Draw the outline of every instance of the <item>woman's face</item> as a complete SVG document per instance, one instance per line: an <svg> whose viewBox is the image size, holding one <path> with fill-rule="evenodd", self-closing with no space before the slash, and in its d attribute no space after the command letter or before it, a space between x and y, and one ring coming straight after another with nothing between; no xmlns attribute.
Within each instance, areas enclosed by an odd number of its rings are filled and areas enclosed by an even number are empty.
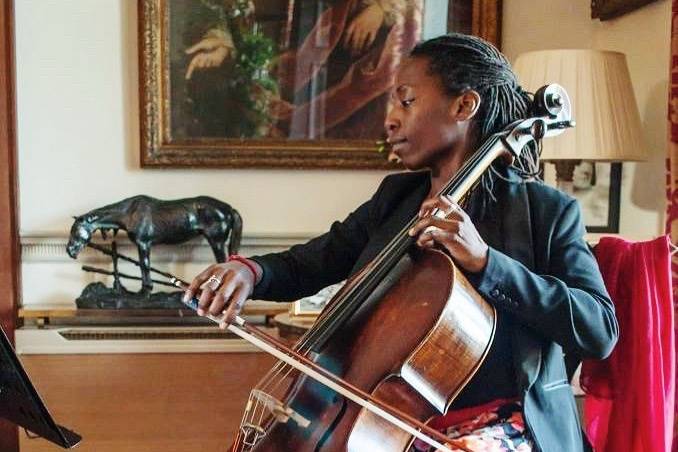
<svg viewBox="0 0 678 452"><path fill-rule="evenodd" d="M452 98L444 92L442 82L438 76L429 72L429 59L425 57L409 57L403 62L397 73L391 101L391 108L385 120L385 127L387 135L387 142L391 145L393 153L399 157L407 169L438 168L458 151L466 130L460 127L456 102L458 98Z"/></svg>

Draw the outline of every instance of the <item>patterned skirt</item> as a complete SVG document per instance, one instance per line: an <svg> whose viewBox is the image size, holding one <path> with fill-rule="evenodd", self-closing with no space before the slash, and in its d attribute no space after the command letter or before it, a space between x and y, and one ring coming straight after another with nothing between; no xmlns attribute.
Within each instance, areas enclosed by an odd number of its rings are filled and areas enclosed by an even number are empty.
<svg viewBox="0 0 678 452"><path fill-rule="evenodd" d="M525 452L532 451L532 443L529 437L529 433L525 428L522 411L522 405L519 401L511 400L498 400L480 406L454 411L435 419L429 423L430 426L442 432L447 436L460 442L469 450L487 452L497 452L514 451ZM409 452L431 452L435 449L417 439Z"/></svg>

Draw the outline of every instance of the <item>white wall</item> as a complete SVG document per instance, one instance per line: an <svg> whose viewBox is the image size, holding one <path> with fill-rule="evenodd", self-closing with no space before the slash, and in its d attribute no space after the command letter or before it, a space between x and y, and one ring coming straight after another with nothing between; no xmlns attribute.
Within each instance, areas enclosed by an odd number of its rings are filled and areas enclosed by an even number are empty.
<svg viewBox="0 0 678 452"><path fill-rule="evenodd" d="M559 0L506 0L504 4L503 50L512 61L521 53L534 50L557 48L589 48L620 51L626 54L636 99L640 112L646 145L651 157L646 163L624 163L623 170L620 221L620 235L633 239L648 239L663 233L667 118L668 81L670 48L670 22L671 2L667 0L659 1L616 19L603 22L590 19L590 0L570 0L566 2ZM632 93L619 93L626 96Z"/></svg>
<svg viewBox="0 0 678 452"><path fill-rule="evenodd" d="M648 162L625 165L630 170L622 191L621 233L633 237L647 237L654 230L654 234L663 234L664 226L667 141L668 84L670 53L671 1L665 0L647 6L617 20L596 23L593 36L593 47L599 49L608 49L626 53L635 96L639 107L646 145L650 153Z"/></svg>
<svg viewBox="0 0 678 452"><path fill-rule="evenodd" d="M85 283L78 265L65 259L62 251L55 260L54 250L30 237L66 235L73 215L140 192L163 198L208 194L227 201L239 209L244 219L246 237L285 235L307 236L325 229L333 219L343 216L369 196L385 173L372 171L199 170L142 170L139 166L138 83L136 30L137 16L135 0L16 0L16 37L20 211L20 227L24 243L33 243L23 262L24 304L71 302ZM510 58L526 50L556 47L595 47L626 51L653 161L625 166L621 219L621 234L636 237L649 237L660 233L663 207L663 157L665 150L670 1L664 0L606 24L589 19L589 0L508 0L504 2L504 50Z"/></svg>
<svg viewBox="0 0 678 452"><path fill-rule="evenodd" d="M554 48L590 48L593 32L593 22L590 18L590 2L586 0L570 0L566 1L552 0L505 0L503 4L502 52L512 61L522 52Z"/></svg>
<svg viewBox="0 0 678 452"><path fill-rule="evenodd" d="M384 173L361 171L191 170L141 170L139 164L138 81L136 29L137 13L135 0L16 0L16 17L18 132L21 213L20 218L21 233L26 236L37 232L64 233L72 222L70 216L131 195L142 193L167 198L208 194L224 200L238 208L244 219L245 233L296 232L313 233L323 231L331 220L348 212L369 196Z"/></svg>
<svg viewBox="0 0 678 452"><path fill-rule="evenodd" d="M141 170L139 163L139 132L137 42L137 2L133 0L16 0L16 42L20 225L23 254L23 305L72 303L86 283L102 278L81 272L79 264L65 257L62 241L52 237L67 235L74 215L140 193L167 199L207 194L230 203L239 210L244 220L245 255L259 250L247 237L258 237L265 247L279 242L277 235L307 237L325 230L332 221L345 215L369 197L385 173L376 171L203 170ZM206 259L190 265L173 265L171 270L189 278L206 265ZM209 257L203 250L199 255Z"/></svg>

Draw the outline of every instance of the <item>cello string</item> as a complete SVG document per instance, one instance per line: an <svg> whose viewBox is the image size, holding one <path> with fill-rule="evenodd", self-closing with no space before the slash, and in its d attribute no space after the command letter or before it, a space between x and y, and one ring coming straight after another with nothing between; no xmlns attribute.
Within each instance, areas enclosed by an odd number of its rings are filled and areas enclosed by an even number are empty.
<svg viewBox="0 0 678 452"><path fill-rule="evenodd" d="M262 408L261 412L259 416L259 418L256 424L257 425L261 426L263 429L262 422L262 421L264 417L265 411L263 405ZM256 410L255 413L256 415ZM254 419L254 416L253 417ZM257 435L258 437L258 434Z"/></svg>
<svg viewBox="0 0 678 452"><path fill-rule="evenodd" d="M404 246L409 246L410 242L407 232L418 220L417 215L405 225L405 226L388 244L373 261L373 267L378 271L383 265L394 253L394 251L401 251ZM438 194L448 193L453 188L459 185L460 178L465 178L484 158L496 140L496 139L484 144L462 167L458 173L458 175L453 178L440 190ZM361 284L357 283L352 290L348 291L345 298L352 297L360 288ZM369 272L365 275L364 279L369 282L370 277L375 273ZM338 302L334 311L340 310L342 304ZM331 311L326 318L329 322L333 318Z"/></svg>
<svg viewBox="0 0 678 452"><path fill-rule="evenodd" d="M347 293L344 297L340 297L337 302L328 312L328 315L324 317L320 323L321 326L329 323L331 325L335 317L334 313L340 312L342 307L346 304L347 300L350 301L349 296L364 290L365 283L374 278L379 272L377 271L371 271L366 273ZM409 246L408 241L400 239L398 234L389 244L386 248L390 248L390 250L385 249L374 261L381 263L387 262L394 251L402 251L403 245ZM298 348L301 350L307 349L312 342L313 334L305 334ZM455 181L464 180L455 178L447 184L439 193L448 194L451 188L458 188L460 184L458 181L455 187ZM284 370L285 366L274 366L275 371L272 375L280 375ZM475 165L469 165L462 168L466 174L475 169ZM410 228L418 218L416 217L408 223L402 232ZM288 375L291 370L291 365L290 368L284 375ZM482 161L479 158L477 162Z"/></svg>
<svg viewBox="0 0 678 452"><path fill-rule="evenodd" d="M289 376L291 372L296 371L293 367L282 361L278 361L273 367L260 381L257 385L258 388L270 393L279 387ZM307 331L293 347L294 350L301 354L306 354L310 349L310 343L307 339L310 331ZM321 319L325 317L327 313L323 312L320 316Z"/></svg>
<svg viewBox="0 0 678 452"><path fill-rule="evenodd" d="M247 404L246 410L242 419L241 420L240 426L238 434L244 436L246 433L245 426L247 422L246 422L249 415L249 411L248 407L250 406L252 399L252 394L250 391L250 393ZM245 446L244 445L244 439L239 443L240 451L243 451Z"/></svg>
<svg viewBox="0 0 678 452"><path fill-rule="evenodd" d="M383 419L430 444L447 451L452 450L437 441L441 440L445 443L463 450L469 450L456 440L446 437L440 432L430 427L413 417L384 402L346 381L315 363L310 359L291 350L277 339L258 328L251 326L240 317L236 317L236 322L229 324L228 329L232 332L256 346L285 361L309 377L367 409Z"/></svg>
<svg viewBox="0 0 678 452"><path fill-rule="evenodd" d="M375 259L377 263L374 270L369 272L352 287L348 290L346 295L338 300L320 322L320 327L328 324L332 325L337 313L350 301L349 295L364 292L362 288L375 280L379 273L378 269L383 266L384 262L404 245L409 246L409 241L401 239L419 218L415 216L389 243ZM261 402L259 397L253 397L251 392L248 404L254 400L254 407L250 406L247 414L241 421L241 431L245 432L245 421L248 417L253 425L261 425L266 410L265 404ZM280 365L280 360L267 375L264 379L263 388L268 388L274 383L277 388L290 373L293 369L291 365ZM460 169L460 173L465 175L474 169L476 164L481 161L481 156L484 157L485 152L476 152L473 157L478 156L478 158L472 158ZM303 336L297 348L301 350L309 349L312 342L314 328ZM445 185L438 194L447 194L459 179L455 177ZM253 443L259 439L259 431L255 429L254 433L255 437ZM479 151L490 148L485 143ZM259 411L258 422L253 422L257 415ZM283 377L279 376L284 373Z"/></svg>
<svg viewBox="0 0 678 452"><path fill-rule="evenodd" d="M346 301L355 296L356 292L363 293L371 288L363 286L369 285L370 280L380 279L379 272L373 271L364 276L363 280L359 280L354 287L347 291L344 297L336 301L321 321L316 323L312 329L303 336L295 348L304 354L312 345L312 330L317 328L322 329L328 324L333 325L336 312L340 311ZM498 140L498 136L493 136L485 142L481 148L471 156L454 177L443 186L438 195L446 195L451 193L453 189L457 188L476 167L488 156L490 151ZM418 220L417 215L406 224L406 225L389 243L373 261L377 268L383 268L384 262L388 260L390 256L399 255L398 251L404 251L404 248L409 247L411 243L406 233ZM291 366L278 362L274 367L262 380L258 386L268 391L272 388L277 388L293 369Z"/></svg>
<svg viewBox="0 0 678 452"><path fill-rule="evenodd" d="M280 385L280 381L275 382L271 380L284 372L284 374L280 379L288 377L291 371L295 371L293 367L281 361L278 361L271 370L262 379L259 384L262 385L268 389L272 383L274 389ZM301 354L305 354L310 350L312 343L308 338L312 331L319 323L322 324L322 320L326 318L329 313L331 313L331 308L330 310L322 312L319 317L320 322L316 321L313 327L302 335L298 342L294 345L293 349Z"/></svg>
<svg viewBox="0 0 678 452"><path fill-rule="evenodd" d="M295 369L290 365L279 360L273 367L259 382L256 387L261 389L265 392L270 393L277 389L284 381ZM299 353L305 354L308 350L302 339L292 348Z"/></svg>
<svg viewBox="0 0 678 452"><path fill-rule="evenodd" d="M252 413L250 417L249 425L257 426L261 427L261 419L265 411L265 403L259 403L259 397L255 396L254 397L257 401L255 408ZM252 444L257 444L259 437L259 432L255 427L253 434L254 436L251 441ZM255 422L256 414L258 410L256 409L260 406L262 407L261 411L261 415L259 421Z"/></svg>
<svg viewBox="0 0 678 452"><path fill-rule="evenodd" d="M453 178L443 186L438 195L447 195L458 185L460 180L464 180L476 166L486 158L489 151L497 141L497 136L492 139L488 139L479 150L472 155ZM277 389L285 379L289 376L293 369L292 367L279 361L260 382L257 386L267 392ZM410 245L409 241L401 239L419 218L415 216L389 243L375 259L377 267L383 268L383 263L400 249ZM320 322L317 322L313 329L318 328L323 329L327 324L334 325L335 313L340 311L343 305L357 293L363 293L370 288L366 288L361 291L361 287L354 286L343 298L337 301ZM309 349L312 343L312 332L308 331L302 338L295 348L304 353ZM364 279L363 287L379 277L378 272L369 272Z"/></svg>
<svg viewBox="0 0 678 452"><path fill-rule="evenodd" d="M280 382L272 382L273 378L275 378L281 373L287 370L284 375L279 378L283 379L289 376L290 372L294 370L293 367L279 360L273 367L260 381L257 386L265 388L269 390L271 384L275 383L273 387L274 389L279 386ZM310 331L306 331L294 346L293 349L299 353L304 354L310 350L310 343L307 338L308 338ZM319 318L322 319L326 316L327 312L322 312ZM318 324L317 320L315 324Z"/></svg>
<svg viewBox="0 0 678 452"><path fill-rule="evenodd" d="M264 402L259 400L261 399L255 395L253 399L257 399L255 405L250 417L250 424L253 425L261 426L261 420L265 414L266 406ZM257 412L259 411L259 407L261 407L259 419L256 423L254 418L257 418ZM252 442L256 443L256 439ZM258 437L258 433L256 436Z"/></svg>
<svg viewBox="0 0 678 452"><path fill-rule="evenodd" d="M318 325L318 329L325 330L328 325L336 328L338 323L342 321L339 314L351 308L350 300L354 300L357 293L363 296L373 290L374 282L380 280L383 276L385 263L393 264L395 260L400 258L411 244L413 239L406 233L418 220L418 215L405 224L405 226L372 261L374 270L369 272L353 285L342 299L338 300L323 322ZM437 195L449 194L453 190L459 187L465 178L488 156L498 140L498 134L488 139L479 150L472 155L453 178L439 191ZM307 340L313 342L314 337L311 333ZM318 331L314 325L313 330Z"/></svg>
<svg viewBox="0 0 678 452"><path fill-rule="evenodd" d="M355 297L356 292L363 294L371 288L364 285L367 285L380 277L378 269L384 267L384 262L388 261L390 256L397 255L412 243L406 232L419 220L416 215L406 225L387 245L373 261L377 271L369 272L351 288L347 291L343 297L335 302L321 321L316 323L312 329L303 336L297 348L303 353L309 350L313 342L313 330L323 329L328 325L336 325L333 319L337 317L335 313L340 312L348 300ZM498 136L491 136L467 161L453 178L445 184L438 194L439 196L448 194L455 188L476 168L478 164L484 160L498 140ZM274 367L273 372L267 375L268 378L265 383L265 388L275 378L284 372L282 379L289 375L289 371L283 372L287 366Z"/></svg>
<svg viewBox="0 0 678 452"><path fill-rule="evenodd" d="M288 370L279 380L284 380L294 368L288 364L278 360L273 367L260 381L257 386L264 388L269 391L270 386L273 382L271 380L276 377L286 369ZM294 350L300 353L305 353L308 351L305 346L303 339L307 334L307 331L293 347ZM281 381L277 381L273 387L273 389L277 388Z"/></svg>
<svg viewBox="0 0 678 452"><path fill-rule="evenodd" d="M328 325L335 325L337 316L357 293L362 295L371 288L367 287L376 280L381 279L379 273L384 263L401 257L403 252L411 245L411 239L406 233L418 220L418 215L413 218L407 222L404 228L398 233L394 237L372 262L373 271L369 271L350 288L345 294L334 303L330 309L314 327L305 334L295 348L304 353L310 349L314 341L313 330L322 329ZM438 192L438 196L451 194L453 189L457 188L476 167L481 162L485 159L498 139L493 135L492 139L488 139L479 150L472 155L453 178ZM276 389L294 369L290 364L282 364L280 360L267 374L257 386L269 393L271 388ZM257 398L252 420L255 416L260 404ZM265 408L262 408L259 418L259 424L265 413Z"/></svg>
<svg viewBox="0 0 678 452"><path fill-rule="evenodd" d="M260 405L263 405L257 397L254 403L254 407L252 407L252 402L253 394L251 391L248 400L248 406L241 420L240 427L244 432L245 424L248 419L252 421ZM188 289L188 284L180 278L168 274L172 284L184 290ZM197 311L197 302L195 298L191 302L186 304L193 309ZM214 321L221 322L223 318L218 318L208 315L207 318ZM277 373L281 372L280 366L281 360L278 360L274 368L278 367ZM262 406L262 417L265 412ZM272 371L268 371L267 375L272 374ZM254 415L249 413L255 413ZM255 423L251 422L249 423L253 424ZM292 367L287 364L287 366ZM258 384L255 388L259 386Z"/></svg>

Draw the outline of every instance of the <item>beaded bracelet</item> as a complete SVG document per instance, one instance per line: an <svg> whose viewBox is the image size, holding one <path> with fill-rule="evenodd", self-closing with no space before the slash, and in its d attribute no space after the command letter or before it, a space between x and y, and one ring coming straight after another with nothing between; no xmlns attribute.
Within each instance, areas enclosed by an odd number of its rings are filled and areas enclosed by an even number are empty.
<svg viewBox="0 0 678 452"><path fill-rule="evenodd" d="M249 269L253 275L253 284L256 285L257 277L257 273L256 269L254 265L250 260L243 256L238 254L233 254L228 256L227 262L236 261L241 263Z"/></svg>

